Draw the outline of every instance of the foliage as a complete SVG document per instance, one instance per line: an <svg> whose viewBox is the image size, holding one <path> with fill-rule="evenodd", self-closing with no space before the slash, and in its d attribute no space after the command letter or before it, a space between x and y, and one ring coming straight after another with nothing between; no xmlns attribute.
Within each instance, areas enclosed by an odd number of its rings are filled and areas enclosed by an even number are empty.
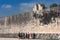
<svg viewBox="0 0 60 40"><path fill-rule="evenodd" d="M55 3L54 3L50 5L50 8L59 6Z"/></svg>
<svg viewBox="0 0 60 40"><path fill-rule="evenodd" d="M58 6L60 7L60 3Z"/></svg>

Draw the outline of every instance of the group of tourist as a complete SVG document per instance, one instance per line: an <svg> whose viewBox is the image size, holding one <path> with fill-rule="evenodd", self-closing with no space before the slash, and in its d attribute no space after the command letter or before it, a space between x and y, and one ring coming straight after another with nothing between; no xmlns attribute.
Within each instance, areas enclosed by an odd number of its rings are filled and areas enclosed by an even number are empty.
<svg viewBox="0 0 60 40"><path fill-rule="evenodd" d="M32 33L19 33L18 36L20 39L26 39L24 38L29 39L35 39L37 35L38 34Z"/></svg>
<svg viewBox="0 0 60 40"><path fill-rule="evenodd" d="M18 37L21 39L45 39L43 38L47 39L45 38L50 39L58 39L59 37L59 35L57 34L42 34L30 33L18 33Z"/></svg>

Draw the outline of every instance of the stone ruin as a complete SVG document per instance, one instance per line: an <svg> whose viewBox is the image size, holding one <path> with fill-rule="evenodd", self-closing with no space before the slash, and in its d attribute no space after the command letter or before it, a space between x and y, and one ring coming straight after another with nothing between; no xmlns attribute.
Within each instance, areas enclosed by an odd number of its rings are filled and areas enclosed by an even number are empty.
<svg viewBox="0 0 60 40"><path fill-rule="evenodd" d="M31 12L27 12L23 14L13 15L14 16L2 17L0 19L0 34L4 33L3 34L9 33L13 33L11 34L22 32L27 33L25 32L34 33L56 33L60 32L60 28L59 30L60 26L59 28L60 24L60 7L53 8L43 9L42 6L38 5L40 6L36 6L41 8L41 10L39 9L36 10ZM35 6L35 8L36 8L36 7Z"/></svg>

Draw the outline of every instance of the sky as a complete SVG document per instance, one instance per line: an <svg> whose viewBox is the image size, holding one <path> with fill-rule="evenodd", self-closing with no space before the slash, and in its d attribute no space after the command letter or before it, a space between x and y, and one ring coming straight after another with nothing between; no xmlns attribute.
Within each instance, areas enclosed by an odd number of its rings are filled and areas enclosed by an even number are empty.
<svg viewBox="0 0 60 40"><path fill-rule="evenodd" d="M50 4L55 3L60 4L60 0L0 0L0 17L9 16L19 14L27 12L31 12L33 8L36 3L40 3L45 4L46 7L49 7L49 5L52 5Z"/></svg>

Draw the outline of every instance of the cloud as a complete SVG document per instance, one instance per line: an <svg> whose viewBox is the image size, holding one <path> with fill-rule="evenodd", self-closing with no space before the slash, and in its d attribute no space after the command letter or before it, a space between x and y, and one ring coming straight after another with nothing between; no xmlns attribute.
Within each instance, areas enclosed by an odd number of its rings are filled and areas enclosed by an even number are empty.
<svg viewBox="0 0 60 40"><path fill-rule="evenodd" d="M20 10L22 13L27 12L33 11L32 10L33 8L36 3L21 3L20 6Z"/></svg>
<svg viewBox="0 0 60 40"><path fill-rule="evenodd" d="M8 9L13 7L10 5L2 5L1 8L7 8Z"/></svg>
<svg viewBox="0 0 60 40"><path fill-rule="evenodd" d="M22 3L19 5L24 6L28 6L26 5L31 6L32 6L36 3Z"/></svg>

